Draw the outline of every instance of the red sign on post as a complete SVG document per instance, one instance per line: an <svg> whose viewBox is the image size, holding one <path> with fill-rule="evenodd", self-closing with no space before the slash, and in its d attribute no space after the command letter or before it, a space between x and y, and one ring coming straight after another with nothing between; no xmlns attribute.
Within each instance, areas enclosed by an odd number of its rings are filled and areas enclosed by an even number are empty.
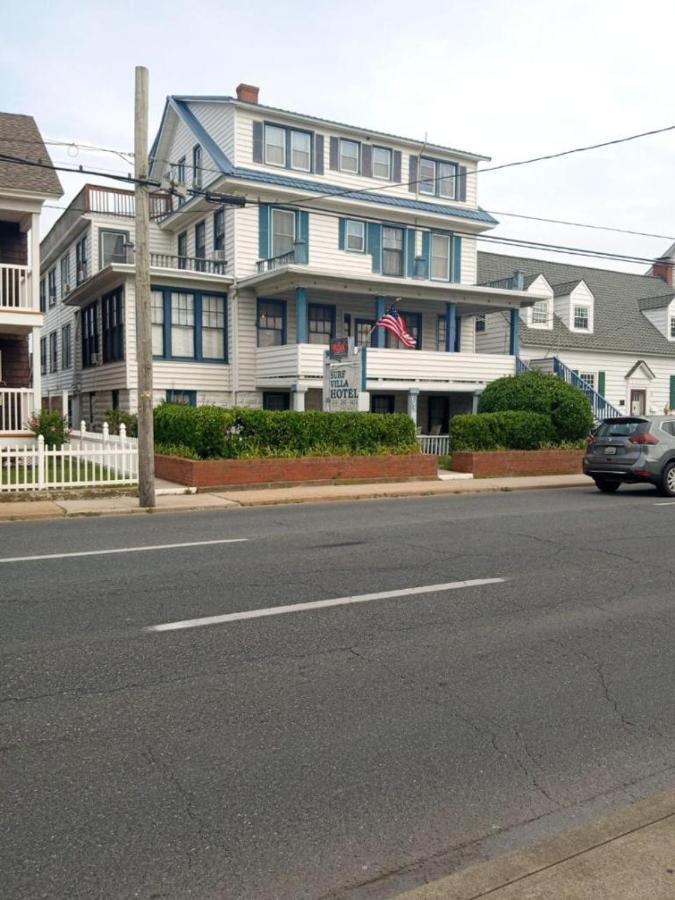
<svg viewBox="0 0 675 900"><path fill-rule="evenodd" d="M330 357L333 359L339 359L349 355L349 337L344 337L332 340L331 340L329 349L330 351Z"/></svg>

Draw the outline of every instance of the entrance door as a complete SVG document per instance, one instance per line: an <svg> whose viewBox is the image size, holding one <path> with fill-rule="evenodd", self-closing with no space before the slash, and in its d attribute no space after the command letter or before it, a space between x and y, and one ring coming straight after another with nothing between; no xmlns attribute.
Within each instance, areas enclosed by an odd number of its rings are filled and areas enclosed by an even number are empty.
<svg viewBox="0 0 675 900"><path fill-rule="evenodd" d="M632 389L630 397L630 409L631 415L644 415L646 411L646 390L637 389Z"/></svg>
<svg viewBox="0 0 675 900"><path fill-rule="evenodd" d="M449 423L449 398L445 395L429 395L428 408L428 429L427 433L431 435L438 434L447 434Z"/></svg>

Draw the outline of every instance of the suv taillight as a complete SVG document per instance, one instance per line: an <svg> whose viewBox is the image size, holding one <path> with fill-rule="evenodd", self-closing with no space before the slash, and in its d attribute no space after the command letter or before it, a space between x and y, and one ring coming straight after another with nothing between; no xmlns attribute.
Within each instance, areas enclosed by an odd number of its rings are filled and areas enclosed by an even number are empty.
<svg viewBox="0 0 675 900"><path fill-rule="evenodd" d="M643 445L655 445L659 443L659 440L655 436L648 432L643 433L632 434L628 439L631 443Z"/></svg>

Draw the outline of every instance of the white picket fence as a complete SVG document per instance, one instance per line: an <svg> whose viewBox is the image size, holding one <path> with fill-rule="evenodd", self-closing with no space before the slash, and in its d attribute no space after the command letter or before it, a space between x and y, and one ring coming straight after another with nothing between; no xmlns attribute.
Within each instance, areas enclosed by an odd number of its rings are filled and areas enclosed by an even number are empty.
<svg viewBox="0 0 675 900"><path fill-rule="evenodd" d="M419 434L417 439L421 452L430 455L448 455L450 451L449 446L449 435L423 435Z"/></svg>
<svg viewBox="0 0 675 900"><path fill-rule="evenodd" d="M44 439L40 434L35 442L21 446L0 446L0 491L7 492L124 485L136 484L138 480L138 451L136 438L127 438L125 425L120 425L120 435L110 435L108 425L104 424L102 433L87 432L83 421L79 432L72 432L70 442L59 448L46 446Z"/></svg>

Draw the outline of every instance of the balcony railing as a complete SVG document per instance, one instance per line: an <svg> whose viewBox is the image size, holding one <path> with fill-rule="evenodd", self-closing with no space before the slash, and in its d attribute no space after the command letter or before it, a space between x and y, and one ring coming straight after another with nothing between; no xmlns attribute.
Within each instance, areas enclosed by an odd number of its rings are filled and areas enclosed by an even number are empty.
<svg viewBox="0 0 675 900"><path fill-rule="evenodd" d="M31 282L29 266L0 264L0 308L28 309L32 307Z"/></svg>
<svg viewBox="0 0 675 900"><path fill-rule="evenodd" d="M305 265L308 261L307 246L305 242L301 241L296 241L292 250L276 256L264 259L258 260L256 265L258 274L272 271L290 265L298 264Z"/></svg>
<svg viewBox="0 0 675 900"><path fill-rule="evenodd" d="M0 433L28 433L27 423L34 407L34 391L29 388L0 388Z"/></svg>
<svg viewBox="0 0 675 900"><path fill-rule="evenodd" d="M227 262L224 260L216 260L194 257L181 256L162 253L150 253L150 265L153 267L203 273L214 275L222 275L226 274Z"/></svg>

